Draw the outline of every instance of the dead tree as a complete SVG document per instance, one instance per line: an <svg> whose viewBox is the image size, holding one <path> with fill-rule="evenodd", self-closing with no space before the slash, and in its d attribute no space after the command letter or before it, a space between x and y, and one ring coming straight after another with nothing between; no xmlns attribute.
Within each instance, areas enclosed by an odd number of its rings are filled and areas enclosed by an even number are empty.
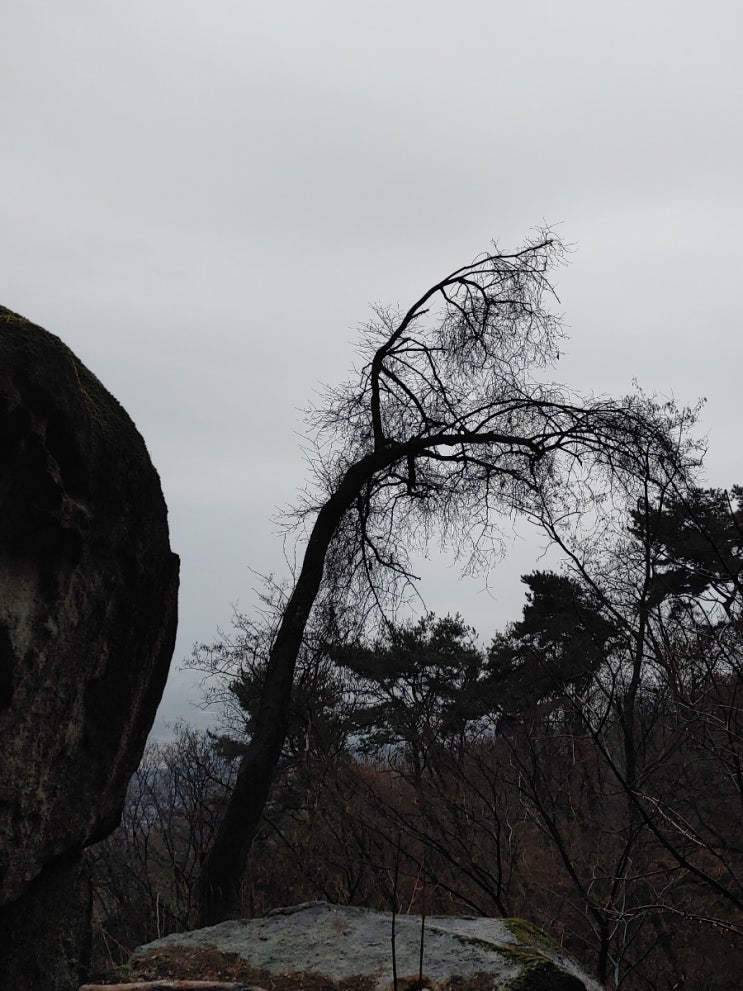
<svg viewBox="0 0 743 991"><path fill-rule="evenodd" d="M203 871L203 923L211 924L239 913L240 887L247 856L264 808L285 737L296 660L313 610L351 603L356 610L387 607L414 580L409 555L434 533L462 553L465 568L487 563L500 548L502 519L530 509L547 492L560 491L566 513L586 511L616 478L631 479L637 470L636 451L651 452L655 471L681 471L677 433L682 414L637 394L618 401L578 397L547 381L546 371L557 357L562 327L544 303L554 293L548 275L563 256L562 244L549 234L513 253L488 252L431 286L406 312L378 309L362 344L363 365L355 380L330 392L310 417L315 443L314 486L297 515L309 531L299 569L279 620L269 654L263 696L231 798Z"/></svg>

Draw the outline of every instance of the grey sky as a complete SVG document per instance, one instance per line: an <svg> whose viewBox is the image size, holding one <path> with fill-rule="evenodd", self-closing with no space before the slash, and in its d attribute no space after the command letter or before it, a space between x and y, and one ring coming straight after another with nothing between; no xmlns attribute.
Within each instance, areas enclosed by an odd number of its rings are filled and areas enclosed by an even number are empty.
<svg viewBox="0 0 743 991"><path fill-rule="evenodd" d="M249 569L284 574L281 540L270 520L277 506L290 503L303 478L300 413L319 382L345 379L370 302L404 303L496 240L507 249L547 221L576 249L557 282L570 339L556 371L565 382L584 391L623 393L633 381L688 403L707 396L702 428L709 433L708 481L721 486L743 481L739 420L743 309L740 290L743 164L741 43L743 8L736 2L541 0L523 3L421 0L326 2L40 0L8 1L0 13L4 53L0 65L0 301L60 335L128 409L146 439L169 502L173 545L182 558L181 626L171 681L155 731L180 714L198 722L192 678L176 669L193 644L230 625L231 602L250 610L254 580ZM492 597L432 566L429 603L440 612L457 609L487 637L521 608L518 574L535 566L532 548L523 546L490 577Z"/></svg>

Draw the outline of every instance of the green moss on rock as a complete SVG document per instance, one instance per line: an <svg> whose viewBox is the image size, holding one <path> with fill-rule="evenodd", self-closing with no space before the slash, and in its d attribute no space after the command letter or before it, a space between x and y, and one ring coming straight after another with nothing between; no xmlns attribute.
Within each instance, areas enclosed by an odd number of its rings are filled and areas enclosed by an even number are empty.
<svg viewBox="0 0 743 991"><path fill-rule="evenodd" d="M512 961L522 967L521 973L516 977L510 979L504 986L503 991L585 991L585 984L573 975L566 973L544 954L558 954L565 955L561 946L553 937L524 919L518 918L511 918L503 920L507 929L521 944L518 949L500 950L507 954Z"/></svg>
<svg viewBox="0 0 743 991"><path fill-rule="evenodd" d="M519 942L532 947L537 947L552 952L563 952L561 945L550 935L526 920L519 918L508 918L503 920L506 927Z"/></svg>

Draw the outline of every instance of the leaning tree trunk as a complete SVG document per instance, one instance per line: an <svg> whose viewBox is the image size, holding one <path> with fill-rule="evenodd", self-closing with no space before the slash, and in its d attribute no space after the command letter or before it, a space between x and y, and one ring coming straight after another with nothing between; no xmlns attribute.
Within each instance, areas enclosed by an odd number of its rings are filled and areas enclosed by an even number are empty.
<svg viewBox="0 0 743 991"><path fill-rule="evenodd" d="M541 457L540 444L532 438L506 435L489 430L469 432L444 430L425 436L416 436L401 442L380 440L373 451L361 458L347 469L338 487L319 510L309 539L297 582L286 606L269 656L262 696L255 718L251 740L239 768L233 791L204 866L201 882L201 925L208 926L239 916L241 909L241 888L249 853L268 799L286 737L295 668L308 620L322 581L328 549L343 517L368 482L379 472L399 462L409 465L412 459L425 451L439 447L459 448L464 444L477 446L503 442L522 449L530 457Z"/></svg>
<svg viewBox="0 0 743 991"><path fill-rule="evenodd" d="M328 547L343 516L366 481L379 469L401 457L398 450L394 455L389 448L386 452L369 454L349 468L337 490L320 509L307 545L299 577L284 611L277 635L269 656L263 692L249 745L240 765L234 788L203 868L201 883L200 922L205 926L236 917L241 913L241 887L249 852L266 805L287 732L289 707L296 663L310 612L320 589Z"/></svg>
<svg viewBox="0 0 743 991"><path fill-rule="evenodd" d="M429 450L444 447L459 449L464 445L477 446L501 443L520 448L530 457L541 457L541 445L534 438L513 436L489 430L467 432L457 429L413 437L403 442L387 441L381 434L375 449L347 468L339 485L320 509L310 536L297 582L284 610L277 634L269 655L263 691L249 745L239 769L234 789L204 866L201 884L201 925L211 925L239 915L241 908L240 890L249 852L265 807L286 736L295 668L309 616L321 585L327 551L344 515L369 481L379 472L399 462L410 466L417 455Z"/></svg>

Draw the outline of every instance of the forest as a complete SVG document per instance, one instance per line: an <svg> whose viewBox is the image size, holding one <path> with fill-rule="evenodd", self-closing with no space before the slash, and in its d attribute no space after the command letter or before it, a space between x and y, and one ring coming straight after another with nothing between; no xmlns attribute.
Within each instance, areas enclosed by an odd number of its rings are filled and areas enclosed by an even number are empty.
<svg viewBox="0 0 743 991"><path fill-rule="evenodd" d="M459 614L390 621L370 635L326 600L305 631L293 681L288 728L278 767L240 885L242 912L252 917L278 906L314 899L412 913L518 916L546 929L610 989L733 988L743 967L743 708L743 490L654 484L612 513L596 515L591 533L574 540L545 504L540 522L562 553L562 568L525 574L522 616L499 631L474 631ZM209 674L210 701L220 708L222 732L203 734L181 725L173 742L151 744L130 788L120 829L92 850L95 873L95 939L98 967L123 960L134 946L175 930L198 926L200 877L254 725L266 674L267 645L273 639L282 589L272 589L265 613L236 617L233 633L195 649L191 664Z"/></svg>

